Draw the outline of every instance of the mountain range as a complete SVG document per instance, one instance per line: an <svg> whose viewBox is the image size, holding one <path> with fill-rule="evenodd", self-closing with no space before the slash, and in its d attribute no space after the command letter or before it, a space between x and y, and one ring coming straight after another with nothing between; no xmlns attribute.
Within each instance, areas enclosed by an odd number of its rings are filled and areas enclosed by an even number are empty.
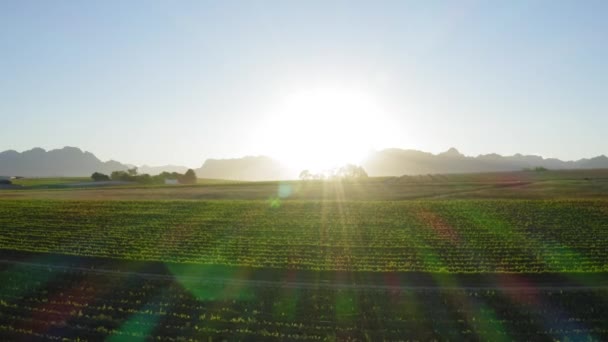
<svg viewBox="0 0 608 342"><path fill-rule="evenodd" d="M564 161L553 158L544 158L540 156L516 154L512 156L503 156L496 154L487 154L474 157L464 155L454 148L450 148L447 152L436 154L414 150L392 149L386 149L372 153L361 164L370 176L389 176L452 173L489 172L516 171L529 168L543 167L547 169L585 169L608 168L608 157L603 155L588 159L582 159L575 161Z"/></svg>
<svg viewBox="0 0 608 342"><path fill-rule="evenodd" d="M44 177L55 177L59 176L66 177L90 176L93 172L110 173L116 170L126 170L128 166L113 160L104 162L100 161L95 155L89 152L85 152L76 147L63 147L65 148L46 151L41 148L35 148L20 153L13 150L8 150L0 153L0 176Z"/></svg>
<svg viewBox="0 0 608 342"><path fill-rule="evenodd" d="M210 178L257 181L269 180L292 179L296 178L297 174L278 161L269 157L263 156L245 156L247 157L228 159L207 159L200 168L194 170L199 178Z"/></svg>
<svg viewBox="0 0 608 342"><path fill-rule="evenodd" d="M414 150L407 150L394 148L372 152L360 163L370 176L393 176L427 174L485 172L515 171L527 168L543 167L549 169L585 169L608 168L608 157L603 155L588 159L582 159L575 161L564 161L553 158L544 158L539 156L516 154L512 156L503 156L496 154L489 154L473 157L464 155L454 148L442 153L436 154ZM117 170L125 170L134 166L114 161L101 161L93 154L74 147L66 147L47 151L41 148L36 148L22 152L11 150L0 152L0 176L47 177L69 177L90 176L93 172L110 173ZM300 170L292 170L274 159L264 156L247 156L247 157L228 159L206 159L200 168L194 169L199 178L210 178L256 181L263 180L296 179ZM157 174L163 171L184 173L188 168L182 166L168 165L166 166L140 166L139 173Z"/></svg>

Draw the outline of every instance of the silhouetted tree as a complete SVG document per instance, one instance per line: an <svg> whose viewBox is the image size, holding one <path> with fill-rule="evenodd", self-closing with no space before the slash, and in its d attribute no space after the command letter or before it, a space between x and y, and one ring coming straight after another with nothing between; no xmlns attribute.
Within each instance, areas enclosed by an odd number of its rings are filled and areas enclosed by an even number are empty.
<svg viewBox="0 0 608 342"><path fill-rule="evenodd" d="M329 169L322 172L316 173L312 173L308 170L304 170L300 173L299 178L303 180L329 180L352 179L356 179L367 178L368 176L367 172L363 168L363 167L351 164L347 164L342 167L338 168Z"/></svg>
<svg viewBox="0 0 608 342"><path fill-rule="evenodd" d="M304 170L300 173L299 178L302 180L309 180L313 178L313 177L312 173L308 170Z"/></svg>
<svg viewBox="0 0 608 342"><path fill-rule="evenodd" d="M196 184L197 182L197 178L195 173L192 169L188 169L184 175L181 179L180 182L184 184Z"/></svg>
<svg viewBox="0 0 608 342"><path fill-rule="evenodd" d="M336 173L338 178L351 179L367 178L368 176L366 172L361 166L357 166L352 164L348 164L343 167L340 168Z"/></svg>
<svg viewBox="0 0 608 342"><path fill-rule="evenodd" d="M134 180L139 183L144 184L152 184L153 182L153 178L148 174L142 174L140 175L134 176Z"/></svg>
<svg viewBox="0 0 608 342"><path fill-rule="evenodd" d="M367 173L362 166L359 166L356 171L355 176L358 178L368 178L368 174Z"/></svg>
<svg viewBox="0 0 608 342"><path fill-rule="evenodd" d="M133 181L134 179L133 180L134 177L129 175L126 171L113 171L110 176L112 180L119 181Z"/></svg>
<svg viewBox="0 0 608 342"><path fill-rule="evenodd" d="M111 178L107 175L98 172L94 172L91 177L95 182L102 181L109 181L110 179Z"/></svg>

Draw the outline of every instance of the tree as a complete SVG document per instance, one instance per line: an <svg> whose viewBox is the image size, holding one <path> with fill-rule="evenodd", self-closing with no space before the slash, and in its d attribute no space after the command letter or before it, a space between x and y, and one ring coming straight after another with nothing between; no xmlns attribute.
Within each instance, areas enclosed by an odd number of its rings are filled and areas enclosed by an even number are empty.
<svg viewBox="0 0 608 342"><path fill-rule="evenodd" d="M111 174L111 179L115 181L132 181L134 180L134 176L129 175L127 172L123 171L113 171Z"/></svg>
<svg viewBox="0 0 608 342"><path fill-rule="evenodd" d="M111 178L107 175L98 172L94 172L91 177L95 182L102 181L109 181L110 179Z"/></svg>
<svg viewBox="0 0 608 342"><path fill-rule="evenodd" d="M196 184L197 182L197 177L194 171L195 170L189 169L187 171L181 179L180 181L184 184Z"/></svg>
<svg viewBox="0 0 608 342"><path fill-rule="evenodd" d="M339 169L336 174L338 178L349 179L354 179L367 178L368 176L365 170L361 166L357 166L352 164L347 164Z"/></svg>
<svg viewBox="0 0 608 342"><path fill-rule="evenodd" d="M134 180L138 183L143 184L152 184L153 182L153 178L148 174L142 174L140 175L134 176Z"/></svg>
<svg viewBox="0 0 608 342"><path fill-rule="evenodd" d="M368 174L367 173L362 166L358 166L355 172L355 177L358 178L368 178Z"/></svg>
<svg viewBox="0 0 608 342"><path fill-rule="evenodd" d="M309 180L313 178L313 177L312 173L308 170L304 170L300 173L299 178L302 180Z"/></svg>
<svg viewBox="0 0 608 342"><path fill-rule="evenodd" d="M302 180L339 180L346 179L344 180L368 178L367 172L365 171L363 167L352 164L347 164L341 167L331 169L318 173L312 173L308 170L303 170L298 177Z"/></svg>
<svg viewBox="0 0 608 342"><path fill-rule="evenodd" d="M146 184L161 183L164 179L158 176L153 177L148 174L137 174L137 168L133 168L126 171L113 171L110 176L112 180L118 181L131 182L136 182L142 184Z"/></svg>

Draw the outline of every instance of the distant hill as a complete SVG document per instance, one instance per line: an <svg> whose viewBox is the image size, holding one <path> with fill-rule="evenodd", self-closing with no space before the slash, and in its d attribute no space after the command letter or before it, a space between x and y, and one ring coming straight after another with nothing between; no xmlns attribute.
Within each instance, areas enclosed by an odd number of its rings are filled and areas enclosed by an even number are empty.
<svg viewBox="0 0 608 342"><path fill-rule="evenodd" d="M259 181L266 180L294 179L293 173L279 162L271 158L263 156L246 156L248 157L229 159L207 159L201 168L194 170L199 178L211 178L237 180Z"/></svg>
<svg viewBox="0 0 608 342"><path fill-rule="evenodd" d="M527 168L543 167L549 169L577 169L608 168L608 157L603 155L589 159L581 159L577 161L564 161L552 158L545 158L538 156L516 154L512 156L503 156L496 154L480 155L476 157L462 155L456 148L452 148L445 152L436 154L414 150L388 149L374 152L361 164L370 176L391 176L450 173L492 172L505 171L515 171Z"/></svg>
<svg viewBox="0 0 608 342"><path fill-rule="evenodd" d="M517 171L527 168L543 167L549 169L591 169L608 168L608 157L603 155L589 159L581 159L577 161L568 161L531 155L516 154L512 156L503 156L496 154L489 154L473 157L464 155L453 147L446 152L435 154L415 150L387 149L371 153L361 164L370 176L391 176L459 173ZM101 161L93 154L74 147L63 147L65 148L46 151L41 148L35 148L21 153L11 150L0 152L0 176L49 177L75 177L90 176L93 172L110 173L117 170L124 170L134 166L114 161ZM199 178L253 181L291 179L295 179L301 170L291 170L277 160L264 156L248 156L243 158L223 159L208 159L195 172ZM155 167L143 165L137 169L141 173L158 174L164 171L184 173L187 167L171 165Z"/></svg>
<svg viewBox="0 0 608 342"><path fill-rule="evenodd" d="M13 150L8 150L0 153L0 175L7 176L40 177L72 177L89 176L94 172L110 173L116 170L126 170L127 166L116 161L111 161L103 162L90 152L86 152L74 147L63 147L65 148L46 151L41 148L35 148L20 153Z"/></svg>

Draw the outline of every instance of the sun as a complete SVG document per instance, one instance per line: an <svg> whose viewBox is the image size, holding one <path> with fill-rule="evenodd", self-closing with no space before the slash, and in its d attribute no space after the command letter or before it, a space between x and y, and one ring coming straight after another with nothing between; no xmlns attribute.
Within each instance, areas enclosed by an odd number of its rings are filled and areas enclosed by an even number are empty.
<svg viewBox="0 0 608 342"><path fill-rule="evenodd" d="M268 148L272 155L294 169L307 169L313 171L321 171L351 163L358 164L376 142L381 140L384 113L370 92L359 89L343 87L323 86L293 92L281 99L265 125L266 136L271 137Z"/></svg>

